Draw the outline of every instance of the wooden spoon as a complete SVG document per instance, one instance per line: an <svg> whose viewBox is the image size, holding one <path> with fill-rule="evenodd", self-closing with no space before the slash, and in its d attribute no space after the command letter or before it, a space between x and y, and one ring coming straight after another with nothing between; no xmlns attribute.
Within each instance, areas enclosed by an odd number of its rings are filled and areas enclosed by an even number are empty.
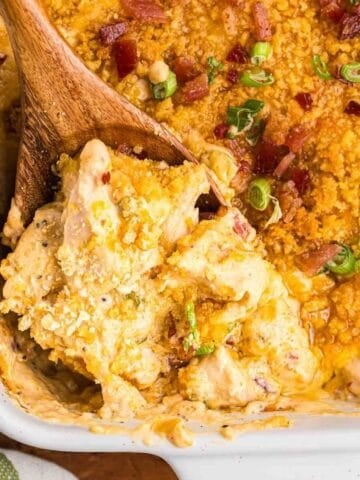
<svg viewBox="0 0 360 480"><path fill-rule="evenodd" d="M60 36L49 20L38 0L0 0L0 11L5 21L11 40L22 84L22 135L18 158L14 200L25 224L30 222L36 209L51 198L51 166L63 151L73 156L90 138L99 138L107 144L115 147L123 142L133 147L140 145L145 149L150 158L165 160L171 164L179 164L185 159L196 162L195 158L172 134L109 87L87 68Z"/></svg>

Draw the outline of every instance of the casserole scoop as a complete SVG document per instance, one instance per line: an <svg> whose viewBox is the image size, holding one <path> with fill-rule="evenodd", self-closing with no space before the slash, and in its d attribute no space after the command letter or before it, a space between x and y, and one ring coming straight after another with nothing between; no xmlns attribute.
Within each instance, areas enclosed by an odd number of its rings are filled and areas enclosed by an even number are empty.
<svg viewBox="0 0 360 480"><path fill-rule="evenodd" d="M171 164L177 164L186 160L197 162L193 155L172 134L109 87L87 68L60 36L48 18L39 0L0 0L0 12L4 18L11 40L19 72L22 89L22 135L18 157L14 202L20 213L22 222L26 225L30 222L36 209L49 200L52 191L51 168L60 153L75 154L89 139L98 138L113 147L124 143L132 147L142 146L150 158L164 160ZM216 196L221 196L213 180L209 179Z"/></svg>

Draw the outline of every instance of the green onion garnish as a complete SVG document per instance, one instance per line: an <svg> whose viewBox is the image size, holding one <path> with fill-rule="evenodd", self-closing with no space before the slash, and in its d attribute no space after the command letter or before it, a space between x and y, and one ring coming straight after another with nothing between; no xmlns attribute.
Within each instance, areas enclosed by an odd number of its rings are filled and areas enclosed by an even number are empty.
<svg viewBox="0 0 360 480"><path fill-rule="evenodd" d="M314 73L322 79L325 80L329 80L333 78L332 74L329 72L328 67L326 63L321 57L320 55L314 55L312 58L312 66Z"/></svg>
<svg viewBox="0 0 360 480"><path fill-rule="evenodd" d="M208 78L209 84L213 84L216 75L219 71L223 69L224 65L214 57L210 56L207 60L208 65L210 69L208 74Z"/></svg>
<svg viewBox="0 0 360 480"><path fill-rule="evenodd" d="M251 62L255 65L259 65L271 57L272 53L272 47L270 43L268 42L257 42L252 46L250 57L251 55Z"/></svg>
<svg viewBox="0 0 360 480"><path fill-rule="evenodd" d="M246 133L245 138L245 139L250 146L255 146L263 135L265 129L266 123L263 119L256 119L253 124L250 130Z"/></svg>
<svg viewBox="0 0 360 480"><path fill-rule="evenodd" d="M174 72L170 71L167 80L163 82L156 84L151 84L153 96L156 100L163 100L173 95L177 89L177 81L176 76Z"/></svg>
<svg viewBox="0 0 360 480"><path fill-rule="evenodd" d="M360 63L358 62L356 63L350 63L342 66L340 72L341 76L346 80L353 83L360 83Z"/></svg>
<svg viewBox="0 0 360 480"><path fill-rule="evenodd" d="M248 201L253 208L260 211L264 211L268 206L270 202L271 198L271 188L270 184L268 180L260 177L252 181L249 186L248 191Z"/></svg>
<svg viewBox="0 0 360 480"><path fill-rule="evenodd" d="M196 351L196 356L205 356L210 354L214 352L215 348L215 345L212 343L208 343L210 344L204 344L199 347Z"/></svg>
<svg viewBox="0 0 360 480"><path fill-rule="evenodd" d="M190 328L190 333L184 338L183 343L183 347L186 352L192 347L199 342L200 337L199 332L197 328L197 322L194 302L190 301L185 304L185 316Z"/></svg>
<svg viewBox="0 0 360 480"><path fill-rule="evenodd" d="M254 87L258 88L260 87L272 85L274 82L274 78L271 73L264 70L256 70L252 71L244 71L240 78L240 82L244 85L250 87Z"/></svg>
<svg viewBox="0 0 360 480"><path fill-rule="evenodd" d="M250 129L254 123L254 118L256 114L260 112L264 106L264 102L254 99L250 99L240 106L232 106L228 107L227 114L227 123L228 125L236 127L238 133L239 132Z"/></svg>
<svg viewBox="0 0 360 480"><path fill-rule="evenodd" d="M340 275L349 275L355 272L357 259L355 257L353 252L351 248L345 245L341 245L343 250L337 255L333 259L325 264L325 269L335 274Z"/></svg>

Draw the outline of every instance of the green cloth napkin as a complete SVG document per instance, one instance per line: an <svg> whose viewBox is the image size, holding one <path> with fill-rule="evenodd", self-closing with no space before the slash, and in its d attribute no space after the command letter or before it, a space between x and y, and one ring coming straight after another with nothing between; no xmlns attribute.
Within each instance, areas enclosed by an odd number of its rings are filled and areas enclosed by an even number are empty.
<svg viewBox="0 0 360 480"><path fill-rule="evenodd" d="M10 461L4 454L0 453L0 480L20 480L19 477L18 473L11 462Z"/></svg>

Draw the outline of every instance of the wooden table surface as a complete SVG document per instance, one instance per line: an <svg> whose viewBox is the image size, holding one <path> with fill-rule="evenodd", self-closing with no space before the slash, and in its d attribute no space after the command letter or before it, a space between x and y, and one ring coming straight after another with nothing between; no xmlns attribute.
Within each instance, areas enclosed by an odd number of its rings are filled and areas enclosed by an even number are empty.
<svg viewBox="0 0 360 480"><path fill-rule="evenodd" d="M0 447L13 449L38 456L56 463L67 469L77 476L81 480L177 480L176 476L168 465L161 459L154 456L143 454L80 454L47 451L37 449L20 444L0 434Z"/></svg>

